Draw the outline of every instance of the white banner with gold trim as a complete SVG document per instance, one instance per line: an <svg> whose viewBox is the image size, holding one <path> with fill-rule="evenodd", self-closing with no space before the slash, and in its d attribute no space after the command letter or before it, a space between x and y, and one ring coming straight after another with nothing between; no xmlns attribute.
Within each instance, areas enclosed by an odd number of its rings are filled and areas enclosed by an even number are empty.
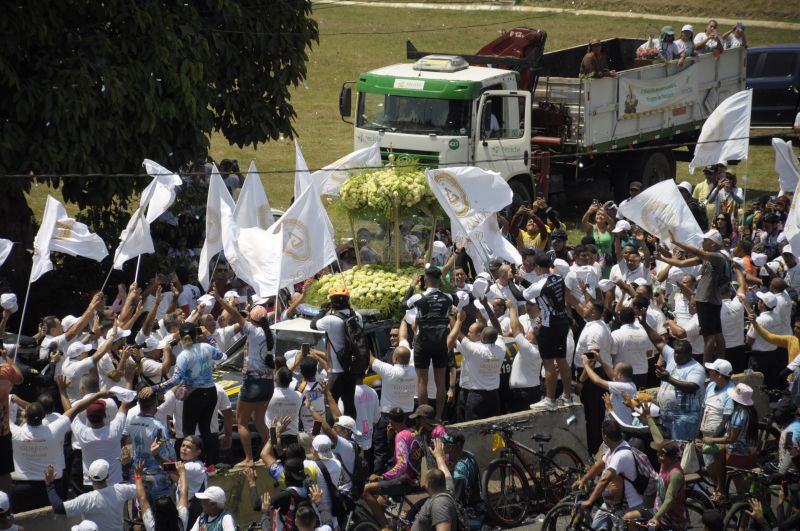
<svg viewBox="0 0 800 531"><path fill-rule="evenodd" d="M639 116L690 105L698 100L698 83L695 64L670 77L651 80L640 80L623 76L619 76L618 106L618 119L634 119Z"/></svg>

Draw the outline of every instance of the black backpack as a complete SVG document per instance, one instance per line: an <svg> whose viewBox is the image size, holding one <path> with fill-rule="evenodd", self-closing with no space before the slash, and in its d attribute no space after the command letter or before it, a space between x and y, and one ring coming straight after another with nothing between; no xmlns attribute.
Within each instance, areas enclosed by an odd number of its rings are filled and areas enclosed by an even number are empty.
<svg viewBox="0 0 800 531"><path fill-rule="evenodd" d="M455 498L448 492L439 492L430 497L427 503L431 503L435 498L443 496L450 498L456 507L457 515L457 522L451 522L451 530L458 531L470 531L471 528L469 519L463 506L455 500Z"/></svg>
<svg viewBox="0 0 800 531"><path fill-rule="evenodd" d="M358 375L363 375L369 366L370 352L369 342L364 332L364 329L358 315L354 312L348 315L341 311L338 311L333 314L342 319L344 326L344 344L341 350L336 353L342 367L347 372Z"/></svg>

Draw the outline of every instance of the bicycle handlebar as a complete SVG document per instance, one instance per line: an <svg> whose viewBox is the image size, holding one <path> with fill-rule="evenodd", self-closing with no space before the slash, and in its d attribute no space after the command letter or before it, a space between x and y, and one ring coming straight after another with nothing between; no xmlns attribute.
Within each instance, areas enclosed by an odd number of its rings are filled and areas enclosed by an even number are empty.
<svg viewBox="0 0 800 531"><path fill-rule="evenodd" d="M532 428L532 426L525 421L519 421L515 422L500 424L494 424L487 428L482 429L479 433L484 434L488 434L502 431L507 432L517 430L523 430Z"/></svg>

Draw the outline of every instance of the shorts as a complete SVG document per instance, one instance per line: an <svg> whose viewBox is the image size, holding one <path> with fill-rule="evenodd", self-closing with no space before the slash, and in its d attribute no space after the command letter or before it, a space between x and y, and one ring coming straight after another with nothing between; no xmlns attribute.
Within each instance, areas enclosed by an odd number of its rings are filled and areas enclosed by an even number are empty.
<svg viewBox="0 0 800 531"><path fill-rule="evenodd" d="M698 318L701 335L704 337L710 336L722 333L721 318L720 314L721 310L721 305L712 304L701 302L696 302L696 311Z"/></svg>
<svg viewBox="0 0 800 531"><path fill-rule="evenodd" d="M251 377L245 376L239 395L238 400L242 402L251 403L268 402L272 396L274 389L274 382L272 379L260 377Z"/></svg>
<svg viewBox="0 0 800 531"><path fill-rule="evenodd" d="M389 480L381 480L377 482L380 494L391 497L397 497L410 494L416 491L417 489L413 484L409 483L402 477L396 477Z"/></svg>
<svg viewBox="0 0 800 531"><path fill-rule="evenodd" d="M448 359L448 350L445 345L443 348L439 345L430 345L415 344L414 353L414 366L418 369L427 369L432 361L434 369L441 369L446 368Z"/></svg>
<svg viewBox="0 0 800 531"><path fill-rule="evenodd" d="M7 475L14 471L14 467L12 445L12 437L10 433L6 435L0 436L0 476Z"/></svg>
<svg viewBox="0 0 800 531"><path fill-rule="evenodd" d="M726 453L725 465L727 466L744 469L751 470L756 467L757 461L756 454L743 455Z"/></svg>
<svg viewBox="0 0 800 531"><path fill-rule="evenodd" d="M542 359L557 359L566 358L566 348L567 338L570 327L569 320L561 324L552 324L549 326L543 326L539 328L537 340L540 355Z"/></svg>

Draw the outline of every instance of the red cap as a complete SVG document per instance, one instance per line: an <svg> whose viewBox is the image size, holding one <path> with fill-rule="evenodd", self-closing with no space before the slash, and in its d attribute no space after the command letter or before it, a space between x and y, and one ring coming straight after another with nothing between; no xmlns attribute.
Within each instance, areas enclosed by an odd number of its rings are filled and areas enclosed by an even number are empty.
<svg viewBox="0 0 800 531"><path fill-rule="evenodd" d="M98 400L93 403L89 405L86 411L87 416L105 416L106 406L104 400Z"/></svg>

